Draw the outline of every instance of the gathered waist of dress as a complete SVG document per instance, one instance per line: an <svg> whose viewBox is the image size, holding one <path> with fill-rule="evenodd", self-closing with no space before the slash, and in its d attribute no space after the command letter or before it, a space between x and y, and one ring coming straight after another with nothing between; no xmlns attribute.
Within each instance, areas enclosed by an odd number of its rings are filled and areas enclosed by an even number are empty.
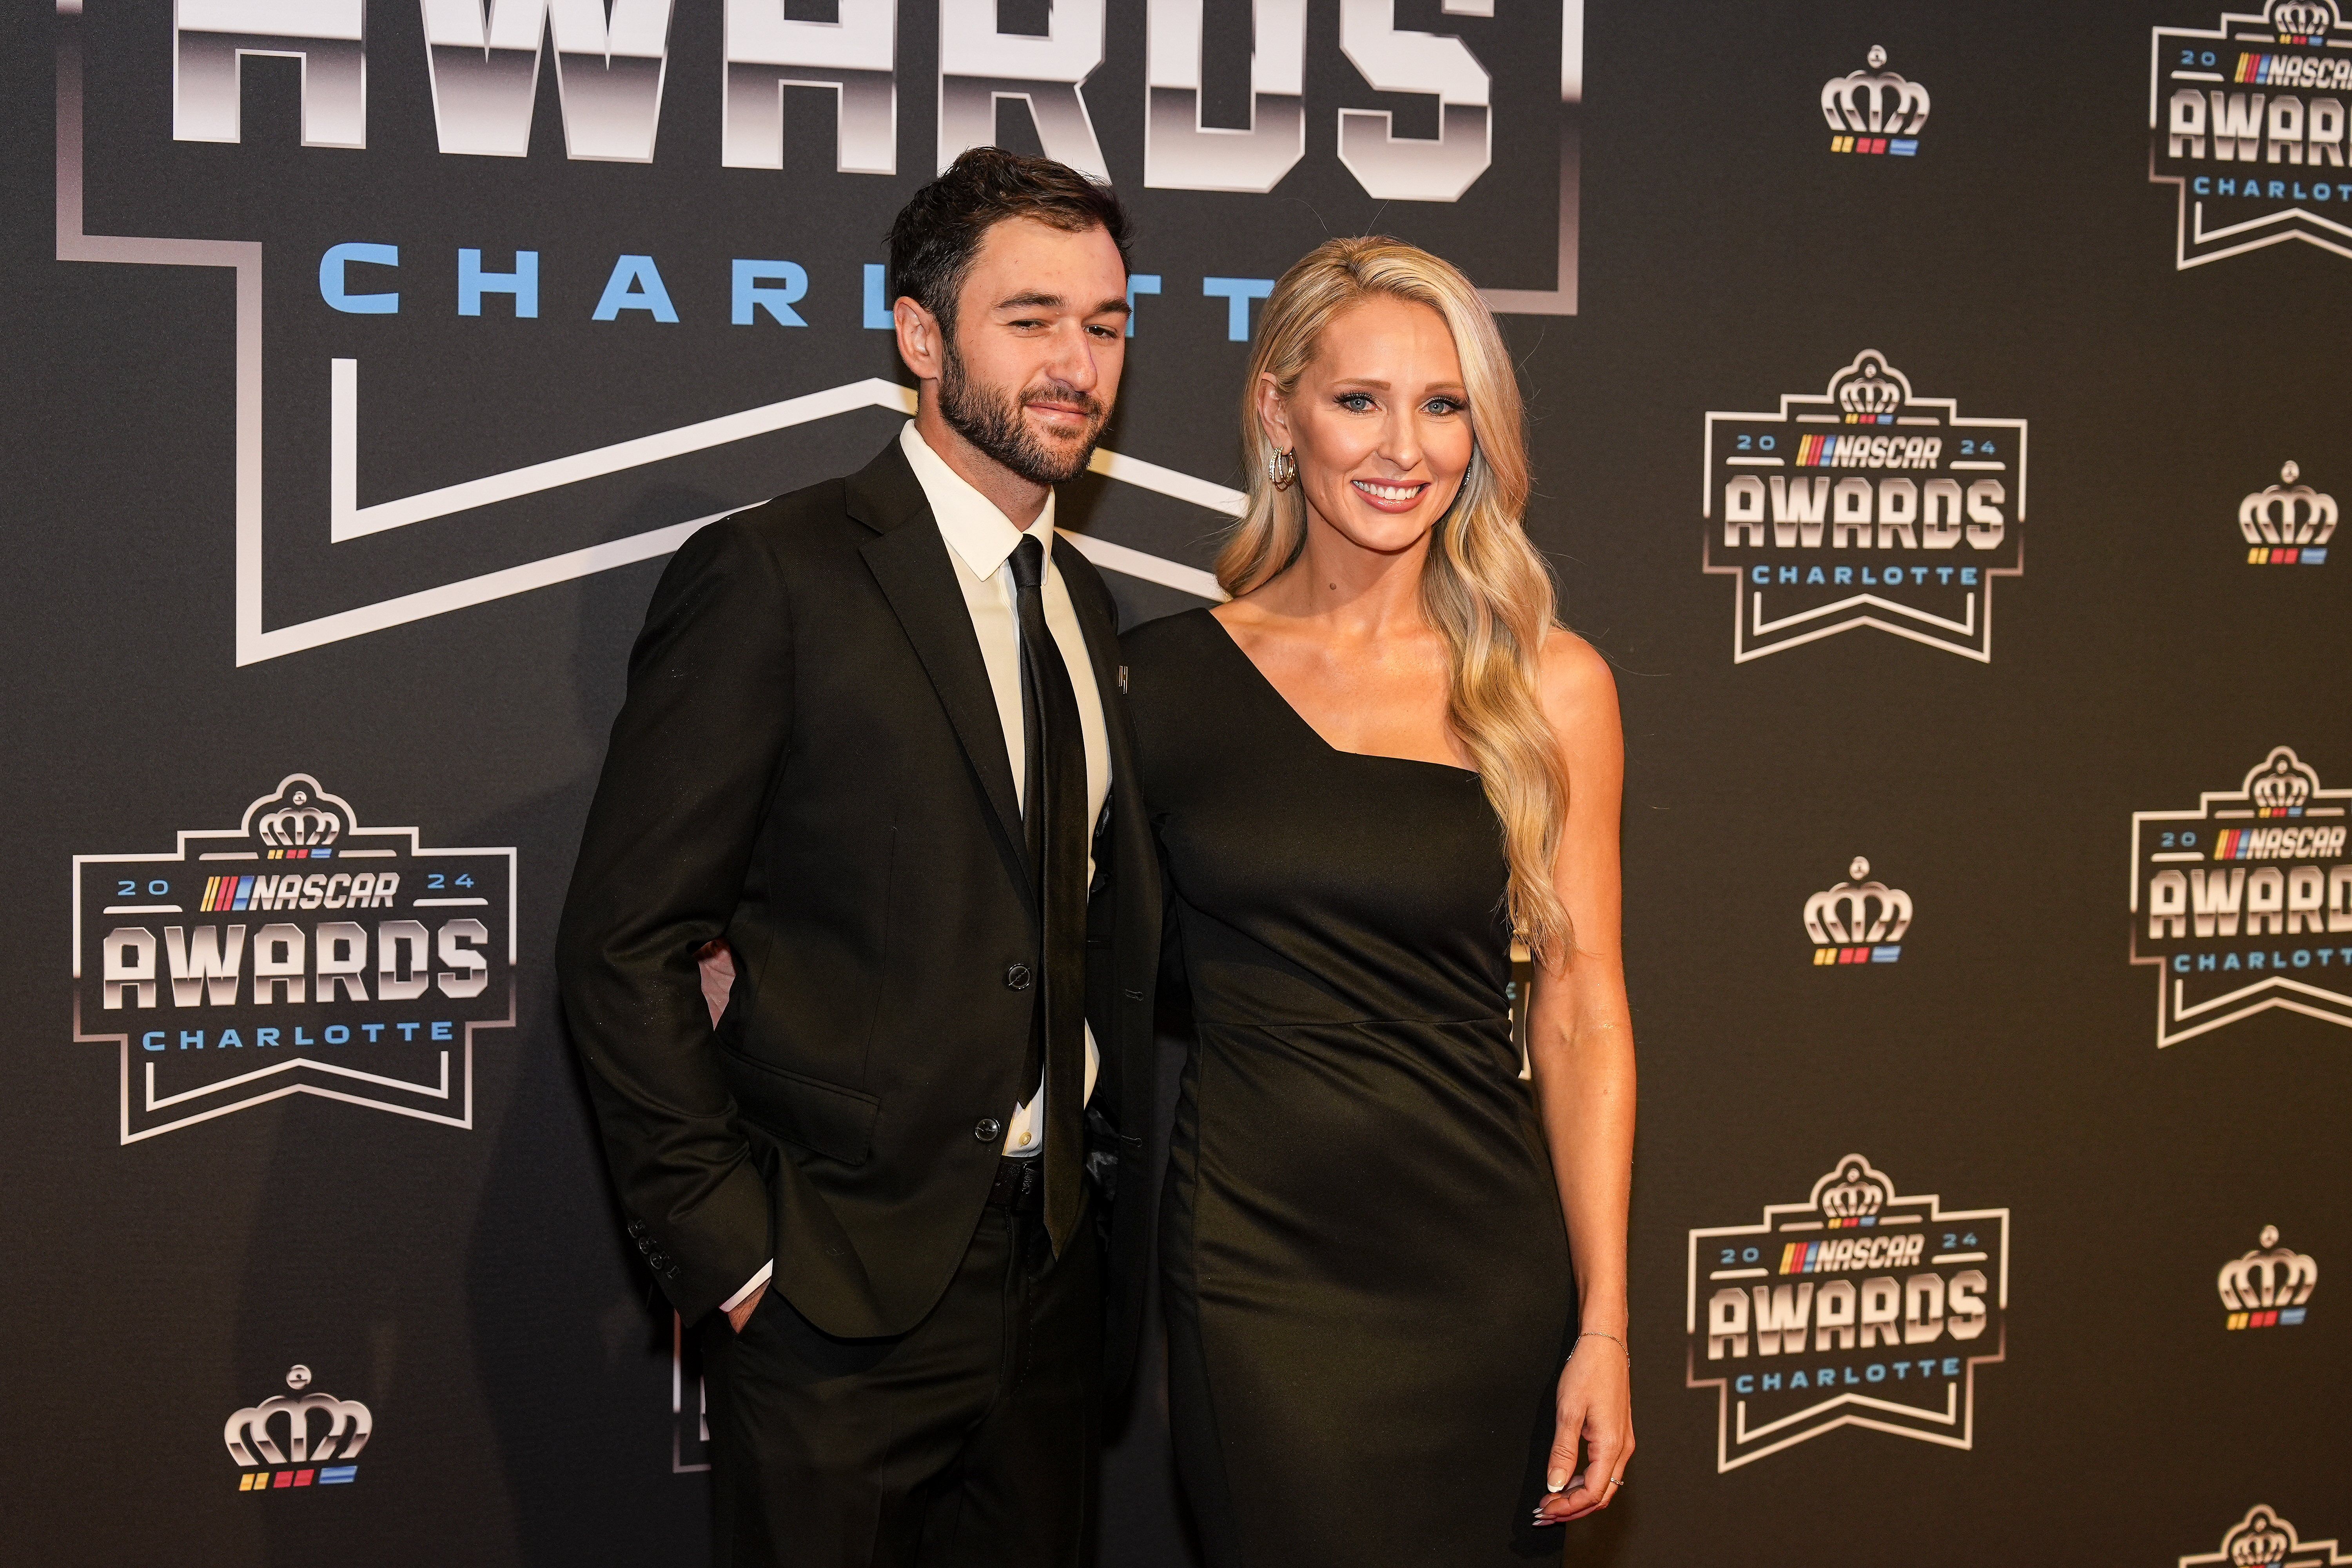
<svg viewBox="0 0 2352 1568"><path fill-rule="evenodd" d="M1295 1029L1374 1027L1391 1026L1439 1029L1473 1029L1499 1028L1507 1031L1512 1020L1508 1013L1444 1019L1423 1016L1330 1016L1269 1017L1225 1016L1196 1005L1196 1022L1202 1026L1229 1028L1285 1030Z"/></svg>
<svg viewBox="0 0 2352 1568"><path fill-rule="evenodd" d="M1253 1093L1277 1104L1293 1096L1305 1096L1281 1114L1313 1119L1315 1105L1345 1104L1361 1110L1368 1085L1402 1083L1402 1094L1382 1089L1373 1095L1394 1105L1421 1105L1428 1095L1490 1100L1497 1092L1517 1106L1531 1088L1520 1076L1524 1064L1506 1016L1442 1018L1421 1015L1367 1016L1350 1020L1292 1020L1197 1014L1193 1064L1216 1064L1219 1098L1227 1107ZM1345 1082L1357 1087L1344 1092L1334 1087Z"/></svg>

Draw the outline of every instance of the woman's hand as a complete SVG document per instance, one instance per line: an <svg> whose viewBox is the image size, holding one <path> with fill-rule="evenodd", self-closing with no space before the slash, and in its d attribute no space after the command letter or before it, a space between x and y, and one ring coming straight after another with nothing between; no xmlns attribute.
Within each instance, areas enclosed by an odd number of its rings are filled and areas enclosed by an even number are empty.
<svg viewBox="0 0 2352 1568"><path fill-rule="evenodd" d="M1549 1459L1547 1480L1549 1492L1535 1510L1538 1526L1563 1523L1610 1506L1622 1488L1625 1468L1635 1447L1630 1405L1630 1361L1622 1343L1617 1339L1593 1334L1578 1339L1558 1383L1556 1437ZM1580 1474L1576 1467L1580 1441L1587 1459Z"/></svg>

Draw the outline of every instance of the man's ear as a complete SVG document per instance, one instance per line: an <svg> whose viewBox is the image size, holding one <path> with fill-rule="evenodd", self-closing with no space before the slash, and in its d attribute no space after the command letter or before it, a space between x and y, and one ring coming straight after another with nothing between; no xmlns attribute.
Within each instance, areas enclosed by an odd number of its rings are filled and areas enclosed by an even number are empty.
<svg viewBox="0 0 2352 1568"><path fill-rule="evenodd" d="M893 304L893 327L901 360L919 382L940 380L943 372L944 343L941 326L936 317L910 296L899 296Z"/></svg>

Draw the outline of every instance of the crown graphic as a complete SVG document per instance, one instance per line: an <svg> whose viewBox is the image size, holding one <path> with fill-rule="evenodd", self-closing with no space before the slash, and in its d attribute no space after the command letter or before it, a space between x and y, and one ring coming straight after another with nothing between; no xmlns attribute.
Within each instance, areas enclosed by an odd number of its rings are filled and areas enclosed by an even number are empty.
<svg viewBox="0 0 2352 1568"><path fill-rule="evenodd" d="M279 850L332 846L352 823L349 806L328 794L309 775L295 773L283 781L275 795L256 801L247 810L247 829L267 847Z"/></svg>
<svg viewBox="0 0 2352 1568"><path fill-rule="evenodd" d="M262 816L256 830L263 841L274 847L310 847L331 844L341 835L341 820L331 810L312 806L294 805Z"/></svg>
<svg viewBox="0 0 2352 1568"><path fill-rule="evenodd" d="M2338 510L2335 499L2297 482L2301 472L2297 464L2290 460L2282 467L2280 482L2242 498L2237 520L2247 542L2294 545L2326 543L2336 525Z"/></svg>
<svg viewBox="0 0 2352 1568"><path fill-rule="evenodd" d="M2315 771L2302 763L2290 747L2275 747L2263 763L2247 775L2244 787L2257 806L2266 811L2282 811L2300 808L2306 805L2319 785Z"/></svg>
<svg viewBox="0 0 2352 1568"><path fill-rule="evenodd" d="M1927 88L1895 72L1882 69L1887 58L1884 47L1873 45L1866 57L1869 69L1853 71L1828 81L1821 91L1821 107L1831 130L1841 132L1916 136L1927 120L1930 104Z"/></svg>
<svg viewBox="0 0 2352 1568"><path fill-rule="evenodd" d="M1805 902L1803 919L1808 934L1817 946L1900 942L1913 917L1913 904L1908 893L1874 880L1864 881L1869 873L1869 861L1857 856L1848 868L1852 881L1840 881L1830 889L1811 895Z"/></svg>
<svg viewBox="0 0 2352 1568"><path fill-rule="evenodd" d="M348 1461L361 1453L372 1432L372 1415L364 1404L313 1392L298 1398L278 1394L233 1413L224 1426L224 1441L234 1462L239 1466L321 1463L339 1456ZM289 1370L287 1380L289 1388L299 1391L310 1383L310 1371L299 1363ZM311 1443L311 1415L315 1411L326 1416L326 1431L315 1446ZM273 1427L283 1415L287 1440L281 1445Z"/></svg>
<svg viewBox="0 0 2352 1568"><path fill-rule="evenodd" d="M2223 1538L2223 1550L2233 1568L2263 1568L2284 1563L2296 1542L2293 1527L2279 1519L2266 1507L2257 1507L2238 1525L2232 1528Z"/></svg>
<svg viewBox="0 0 2352 1568"><path fill-rule="evenodd" d="M1851 364L1832 376L1827 393L1845 415L1862 418L1875 418L1893 416L1909 400L1911 394L1906 377L1888 365L1883 354L1875 351L1863 351Z"/></svg>
<svg viewBox="0 0 2352 1568"><path fill-rule="evenodd" d="M1817 1183L1813 1196L1814 1207L1832 1218L1855 1218L1878 1215L1893 1198L1891 1180L1871 1167L1864 1158L1855 1153L1843 1157L1834 1169Z"/></svg>
<svg viewBox="0 0 2352 1568"><path fill-rule="evenodd" d="M2300 1306L2307 1300L2315 1289L2318 1271L2313 1258L2277 1244L2278 1233L2275 1226L2265 1226L2260 1236L2260 1247L2222 1266L2217 1279L2218 1290L2228 1310L2250 1311L2276 1307Z"/></svg>
<svg viewBox="0 0 2352 1568"><path fill-rule="evenodd" d="M2336 24L2336 9L2329 0L2274 0L2268 12L2270 23L2281 35L2298 37L2324 37Z"/></svg>

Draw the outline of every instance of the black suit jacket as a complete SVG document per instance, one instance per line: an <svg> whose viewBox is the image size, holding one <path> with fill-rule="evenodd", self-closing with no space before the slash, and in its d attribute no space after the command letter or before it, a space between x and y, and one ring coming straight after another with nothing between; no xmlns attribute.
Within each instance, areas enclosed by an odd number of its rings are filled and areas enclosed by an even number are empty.
<svg viewBox="0 0 2352 1568"><path fill-rule="evenodd" d="M977 1225L1003 1143L990 1134L1036 1086L1022 1079L1036 988L1012 989L1008 971L1038 964L1039 930L1004 736L955 568L919 482L895 440L865 469L722 519L692 535L662 574L637 644L557 937L561 993L632 1235L680 1312L698 1320L773 1257L772 1288L828 1334L871 1338L910 1330L942 1295ZM1115 606L1093 565L1066 545L1054 554L1082 625L1106 713L1114 780L1096 843L1097 878L1088 926L1088 1013L1103 1060L1093 1106L1139 1192L1153 1092L1150 1026L1160 910L1159 878L1118 683ZM1112 1203L1108 1357L1114 1385L1132 1363L1145 1264L1144 1204ZM722 935L731 944L738 978L715 1029L700 992L696 952Z"/></svg>

